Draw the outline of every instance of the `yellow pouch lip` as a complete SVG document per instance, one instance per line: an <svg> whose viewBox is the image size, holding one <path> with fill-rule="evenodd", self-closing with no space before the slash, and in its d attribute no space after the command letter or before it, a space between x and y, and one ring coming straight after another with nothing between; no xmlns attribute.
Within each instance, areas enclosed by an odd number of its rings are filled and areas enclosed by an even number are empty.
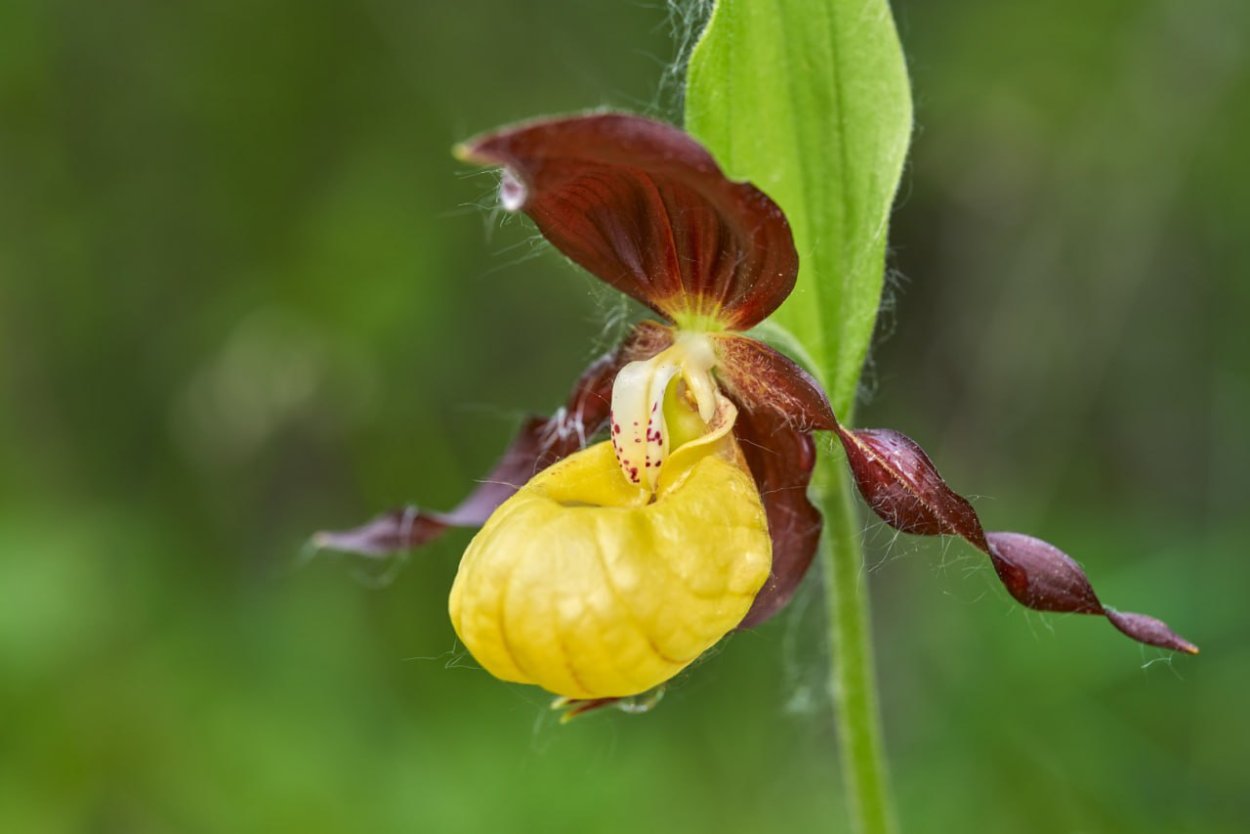
<svg viewBox="0 0 1250 834"><path fill-rule="evenodd" d="M730 434L735 412L729 403L705 436L683 445L672 457L655 494L624 479L610 443L596 444L542 471L499 509L467 549L449 600L453 626L479 663L498 678L539 686L570 698L617 697L638 694L669 680L740 623L770 573L771 547L765 514L754 483Z"/></svg>

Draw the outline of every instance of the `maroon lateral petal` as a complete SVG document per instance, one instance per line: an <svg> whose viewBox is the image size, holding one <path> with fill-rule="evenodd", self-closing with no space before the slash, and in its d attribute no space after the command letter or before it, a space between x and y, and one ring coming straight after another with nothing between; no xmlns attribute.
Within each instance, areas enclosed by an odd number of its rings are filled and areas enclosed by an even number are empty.
<svg viewBox="0 0 1250 834"><path fill-rule="evenodd" d="M861 494L877 515L900 531L922 535L959 535L989 556L996 572L1008 592L1020 603L1034 610L1102 615L1127 636L1149 645L1196 654L1199 649L1173 632L1165 623L1145 615L1117 612L1102 605L1081 566L1061 550L1046 542L1020 533L984 531L974 509L967 500L950 489L920 446L900 432L883 429L837 429Z"/></svg>
<svg viewBox="0 0 1250 834"><path fill-rule="evenodd" d="M823 522L822 516L808 498L807 492L816 459L816 446L810 434L797 428L783 416L768 408L751 409L744 403L738 403L740 409L734 432L760 493L765 508L772 545L772 566L770 575L739 628L749 628L761 624L783 608L793 596L811 564L818 544Z"/></svg>
<svg viewBox="0 0 1250 834"><path fill-rule="evenodd" d="M717 334L713 337L718 359L717 372L729 393L738 401L752 410L770 409L802 431L838 429L838 421L824 392L816 380L792 360L765 344L749 337L731 334Z"/></svg>
<svg viewBox="0 0 1250 834"><path fill-rule="evenodd" d="M838 433L847 456L859 491L874 512L890 525L904 532L922 535L959 535L983 551L989 550L977 514L968 501L953 491L940 476L935 466L920 446L905 435L889 429L853 429L839 428Z"/></svg>
<svg viewBox="0 0 1250 834"><path fill-rule="evenodd" d="M424 545L454 527L475 527L483 524L493 511L536 473L580 449L606 424L610 411L612 385L621 367L629 362L653 356L671 344L671 330L655 322L638 323L620 347L598 359L579 377L566 404L550 418L528 417L496 466L456 508L444 513L409 507L391 510L358 527L340 531L324 531L314 534L312 541L315 547L379 558Z"/></svg>
<svg viewBox="0 0 1250 834"><path fill-rule="evenodd" d="M457 150L466 161L505 167L500 197L505 209L526 211L547 239L564 254L606 282L671 319L686 315L709 315L732 329L745 329L763 320L788 296L794 286L798 262L789 225L777 204L752 185L728 180L707 151L685 132L665 123L627 114L604 113L529 122L472 139Z"/></svg>

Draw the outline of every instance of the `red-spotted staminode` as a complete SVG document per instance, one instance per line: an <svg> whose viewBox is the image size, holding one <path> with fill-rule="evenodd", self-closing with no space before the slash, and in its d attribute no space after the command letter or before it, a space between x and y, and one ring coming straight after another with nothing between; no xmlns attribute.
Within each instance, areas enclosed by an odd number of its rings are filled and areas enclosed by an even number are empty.
<svg viewBox="0 0 1250 834"><path fill-rule="evenodd" d="M636 116L607 113L531 122L476 138L457 149L461 159L503 169L500 198L505 210L525 212L554 247L600 279L649 307L662 320L637 323L620 346L588 368L554 416L527 420L497 466L459 506L445 514L411 508L391 511L354 530L317 534L321 546L378 557L425 544L451 527L483 526L463 557L449 601L453 623L465 646L488 671L506 680L537 684L582 708L658 688L731 630L760 624L786 605L812 563L823 519L806 495L816 456L813 431L836 433L864 500L884 521L907 534L960 536L985 553L1011 596L1031 609L1104 615L1122 633L1143 643L1190 653L1198 650L1157 619L1104 607L1079 566L1056 547L1020 533L985 532L972 505L949 488L918 444L896 431L840 426L819 384L792 360L743 332L763 321L792 292L799 266L788 223L777 205L752 185L727 179L708 152L678 128Z"/></svg>

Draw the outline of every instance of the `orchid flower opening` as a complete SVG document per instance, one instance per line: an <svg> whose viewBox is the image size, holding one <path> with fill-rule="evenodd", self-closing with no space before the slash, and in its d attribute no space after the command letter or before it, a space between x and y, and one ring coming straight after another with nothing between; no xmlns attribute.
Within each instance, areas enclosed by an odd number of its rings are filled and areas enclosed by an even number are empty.
<svg viewBox="0 0 1250 834"><path fill-rule="evenodd" d="M377 557L425 544L451 527L482 526L462 558L448 604L453 627L474 658L497 678L539 686L573 703L595 705L652 690L668 681L733 629L759 625L785 606L808 571L821 533L822 517L806 495L817 454L813 431L835 432L865 502L887 523L908 534L960 536L985 553L1009 593L1028 608L1103 615L1120 631L1143 643L1196 654L1197 649L1155 618L1105 608L1075 561L1053 546L1023 534L985 532L973 507L946 484L918 444L894 430L842 427L817 381L790 358L746 334L788 298L800 269L789 225L779 207L755 186L726 178L708 151L676 127L632 115L603 113L531 122L477 137L456 149L461 160L503 170L499 199L506 210L526 213L553 246L604 282L649 307L660 319L636 323L620 346L588 367L554 416L528 419L496 468L460 505L446 514L412 509L391 511L356 529L317 534L318 545Z"/></svg>

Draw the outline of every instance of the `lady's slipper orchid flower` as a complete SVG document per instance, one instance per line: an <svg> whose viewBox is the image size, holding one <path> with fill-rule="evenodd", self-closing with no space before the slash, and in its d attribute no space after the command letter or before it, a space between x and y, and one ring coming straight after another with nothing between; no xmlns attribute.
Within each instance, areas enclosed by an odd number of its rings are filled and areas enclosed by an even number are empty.
<svg viewBox="0 0 1250 834"><path fill-rule="evenodd" d="M377 557L424 544L454 526L483 526L465 553L450 596L454 629L478 662L500 679L536 684L567 699L595 704L649 690L666 682L734 628L758 625L786 605L812 562L823 520L806 495L815 460L814 430L836 432L864 499L888 523L907 533L961 536L986 553L1011 595L1032 609L1102 614L1124 633L1147 644L1189 652L1197 650L1156 619L1103 607L1076 562L1045 542L1015 533L985 533L971 505L947 486L918 444L891 430L855 430L840 426L816 380L780 352L743 334L779 307L793 288L799 265L788 223L777 205L751 184L730 181L700 144L675 127L635 116L607 113L526 123L477 138L456 149L464 161L503 168L500 198L506 210L525 212L557 249L605 282L646 305L664 320L636 324L620 347L593 364L575 384L568 403L548 419L530 418L493 472L457 508L445 514L411 509L390 512L355 530L317 534L318 545Z"/></svg>

